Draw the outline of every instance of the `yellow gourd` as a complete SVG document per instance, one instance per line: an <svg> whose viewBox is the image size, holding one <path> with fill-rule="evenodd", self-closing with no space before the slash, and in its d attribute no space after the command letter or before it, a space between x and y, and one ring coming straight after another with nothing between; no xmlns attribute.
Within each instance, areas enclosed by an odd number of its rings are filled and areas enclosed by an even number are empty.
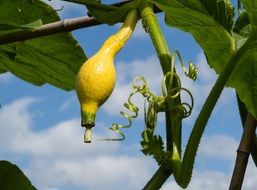
<svg viewBox="0 0 257 190"><path fill-rule="evenodd" d="M84 139L85 143L90 143L92 138L91 128L95 126L95 121L96 113L98 109L108 98L111 94L114 88L115 84L116 76L115 67L113 62L114 58L117 53L124 45L131 35L135 27L138 17L136 10L131 10L128 14L121 29L115 34L109 37L104 43L97 53L87 60L81 67L78 73L76 78L76 82L75 86L77 94L81 107L81 126L86 128Z"/></svg>

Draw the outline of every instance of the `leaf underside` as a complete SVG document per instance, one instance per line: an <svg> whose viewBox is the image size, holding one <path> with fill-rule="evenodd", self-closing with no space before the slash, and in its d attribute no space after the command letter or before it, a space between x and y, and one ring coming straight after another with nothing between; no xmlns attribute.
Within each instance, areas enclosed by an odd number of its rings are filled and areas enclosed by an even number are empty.
<svg viewBox="0 0 257 190"><path fill-rule="evenodd" d="M66 90L70 90L74 89L74 80L79 68L85 62L86 57L82 49L74 39L70 33L61 33L63 34L58 34L25 41L0 46L0 73L9 72L26 81L35 85L41 85L48 83L56 87ZM40 20L44 24L54 22L60 20L55 10L46 4L38 0L1 0L0 5L0 36L6 33L21 30L33 30L40 26Z"/></svg>
<svg viewBox="0 0 257 190"><path fill-rule="evenodd" d="M224 66L236 52L236 47L238 48L242 46L247 39L247 37L251 31L250 25L245 24L242 29L236 29L238 34L233 34L232 30L234 11L228 0L175 0L171 1L167 0L152 0L160 9L164 11L167 24L180 29L183 31L191 33L194 38L202 48L206 56L208 63L218 74L222 72ZM245 103L247 110L257 118L257 76L256 78L257 70L257 56L256 51L257 43L253 41L251 46L245 54L239 61L234 71L233 72L227 85L231 87L235 88L241 100ZM256 26L257 10L257 4L255 0L242 0L242 2L246 8L249 18L241 18L241 22L250 21L251 26ZM238 27L236 23L235 27Z"/></svg>

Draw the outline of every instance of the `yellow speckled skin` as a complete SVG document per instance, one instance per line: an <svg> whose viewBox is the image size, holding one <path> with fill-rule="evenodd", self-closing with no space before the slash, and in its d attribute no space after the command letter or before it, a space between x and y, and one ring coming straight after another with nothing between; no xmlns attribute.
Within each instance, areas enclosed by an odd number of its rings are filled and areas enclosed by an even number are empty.
<svg viewBox="0 0 257 190"><path fill-rule="evenodd" d="M115 85L116 76L115 69L113 61L113 57L107 56L106 52L98 52L85 63L81 68L77 76L76 83L77 94L80 102L82 111L90 113L96 113L98 107L102 105L108 98L113 90Z"/></svg>
<svg viewBox="0 0 257 190"><path fill-rule="evenodd" d="M115 34L109 37L104 43L98 52L84 63L77 74L75 86L78 98L80 102L81 108L81 125L86 128L85 137L85 142L91 142L91 129L95 124L95 119L96 113L98 109L108 98L111 94L114 88L115 84L116 76L115 67L113 62L114 58L117 53L124 45L131 35L135 27L138 17L136 10L131 10L128 14L121 29Z"/></svg>

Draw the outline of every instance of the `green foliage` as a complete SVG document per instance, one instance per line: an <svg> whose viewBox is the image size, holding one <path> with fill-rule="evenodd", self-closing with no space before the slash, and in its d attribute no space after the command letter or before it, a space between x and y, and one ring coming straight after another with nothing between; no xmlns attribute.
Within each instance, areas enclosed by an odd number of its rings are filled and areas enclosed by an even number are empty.
<svg viewBox="0 0 257 190"><path fill-rule="evenodd" d="M29 30L35 30L41 26L42 26L42 21L43 20L39 19L35 21L34 22L23 25L14 25L7 23L0 23L0 35L4 35L9 33L12 32L19 32Z"/></svg>
<svg viewBox="0 0 257 190"><path fill-rule="evenodd" d="M86 59L83 51L76 41L72 37L70 33L61 33L63 34L58 34L25 41L0 46L0 73L8 71L20 78L35 85L43 85L45 82L65 90L70 90L74 89L74 82L77 71ZM38 0L15 0L11 1L7 0L2 0L0 3L0 36L6 33L11 32L14 30L29 30L33 30L40 26L41 20L44 24L57 21L60 19L59 18L55 10L46 4Z"/></svg>
<svg viewBox="0 0 257 190"><path fill-rule="evenodd" d="M0 163L0 189L3 190L36 190L36 189L31 183L29 180L17 166L7 161L1 160Z"/></svg>
<svg viewBox="0 0 257 190"><path fill-rule="evenodd" d="M233 6L231 5L229 0L200 0L201 2L204 6L209 14L230 33L232 29L233 26L234 10Z"/></svg>
<svg viewBox="0 0 257 190"><path fill-rule="evenodd" d="M257 56L256 51L257 49L256 44L257 40L255 36L256 36L256 30L253 31L249 21L248 12L243 12L245 13L241 13L235 24L234 31L238 34L235 35L237 42L237 46L240 47L246 42L250 35L254 37L249 40L249 47L244 56L239 61L228 82L228 86L236 88L238 95L243 102L246 106L248 111L250 111L257 118L257 87L256 88L257 82Z"/></svg>
<svg viewBox="0 0 257 190"><path fill-rule="evenodd" d="M239 33L232 36L229 32L232 24L233 9L230 4L226 1L223 2L214 0L209 3L205 2L204 5L207 11L205 14L202 9L198 9L198 10L187 7L184 1L167 1L155 0L154 3L165 12L166 19L166 23L187 32L190 32L198 43L203 49L206 55L208 63L218 74L222 71L224 66L235 52L236 46L239 48L244 44L251 29L251 27L248 22L248 18L245 14L241 15L237 21L235 30ZM256 76L257 70L256 66L257 58L255 44L256 43L254 39L249 45L249 49L237 65L229 81L228 86L235 88L238 93L240 98L245 104L248 110L257 118L257 99L255 98L257 94L257 80ZM255 10L253 1L242 1L248 12L250 22L254 22L255 12L252 10Z"/></svg>
<svg viewBox="0 0 257 190"><path fill-rule="evenodd" d="M180 29L186 32L190 32L193 36L197 42L203 49L208 61L208 63L218 74L222 71L225 63L227 63L230 58L235 52L235 43L233 38L228 31L232 21L233 12L231 12L231 7L230 5L224 8L219 8L219 11L224 13L217 17L218 12L217 11L211 15L207 12L213 8L216 9L221 4L214 3L215 7L209 7L212 5L208 5L207 9L202 5L200 1L194 0L194 6L187 6L184 1L173 0L175 1L163 0L152 0L153 3L157 5L160 9L164 11L167 24ZM228 21L220 23L216 21L224 20ZM227 27L225 28L221 25L226 25ZM222 17L220 16L225 15Z"/></svg>
<svg viewBox="0 0 257 190"><path fill-rule="evenodd" d="M235 88L240 98L244 103L246 106L248 111L256 118L257 118L257 48L256 43L257 45L257 39L256 30L253 30L250 34L250 36L247 41L248 44L247 49L243 56L239 61L236 66L228 82L228 86Z"/></svg>
<svg viewBox="0 0 257 190"><path fill-rule="evenodd" d="M127 3L119 7L116 7L108 5L103 4L100 2L96 0L62 0L65 1L72 2L86 5L90 15L94 17L97 21L111 25L124 21L124 20L126 16L130 10L136 8L138 4L138 0L135 0Z"/></svg>
<svg viewBox="0 0 257 190"><path fill-rule="evenodd" d="M244 13L241 13L235 23L233 30L234 32L242 36L243 37L248 37L251 31L251 27L249 21L248 13L246 12L242 12Z"/></svg>
<svg viewBox="0 0 257 190"><path fill-rule="evenodd" d="M142 147L141 151L146 155L150 155L153 156L156 161L157 161L158 165L163 165L165 166L172 161L170 159L171 157L171 153L167 151L168 152L164 151L164 147L162 138L158 135L154 135L154 131L148 128L145 128L141 135L142 137L141 145Z"/></svg>
<svg viewBox="0 0 257 190"><path fill-rule="evenodd" d="M145 111L145 123L146 127L141 134L142 138L141 145L142 149L140 150L146 155L154 156L153 157L159 165L163 165L163 166L168 168L168 166L171 162L171 154L169 151L165 151L163 141L161 136L159 135L155 135L154 133L157 123L157 115L158 109L157 102L153 103L149 103L147 112L145 107L144 113Z"/></svg>
<svg viewBox="0 0 257 190"><path fill-rule="evenodd" d="M244 9L245 7L247 14L248 12L250 22L253 27L257 27L257 5L256 0L241 0L241 1L244 6Z"/></svg>

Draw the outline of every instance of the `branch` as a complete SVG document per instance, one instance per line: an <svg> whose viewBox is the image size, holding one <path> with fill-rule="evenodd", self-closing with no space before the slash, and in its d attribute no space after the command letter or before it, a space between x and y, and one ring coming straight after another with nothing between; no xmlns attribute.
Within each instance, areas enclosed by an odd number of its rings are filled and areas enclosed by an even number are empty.
<svg viewBox="0 0 257 190"><path fill-rule="evenodd" d="M251 151L253 142L253 138L255 137L255 133L257 122L255 118L249 113L248 113L245 124L244 131L242 135L241 141L237 151L237 156L232 177L230 184L229 190L241 190L246 169L248 161L249 156Z"/></svg>
<svg viewBox="0 0 257 190"><path fill-rule="evenodd" d="M32 31L30 31L32 30L9 33L5 35L0 36L0 45L16 42L21 41L23 41L40 37L45 36L66 32L72 31L78 29L104 24L97 21L94 17L88 16L82 16L84 17L80 17L71 19L67 19L43 25L36 30ZM129 2L131 0L127 0L127 1L120 2L113 4L110 5L113 6L119 7ZM161 10L155 7L154 12L160 12Z"/></svg>
<svg viewBox="0 0 257 190"><path fill-rule="evenodd" d="M92 17L91 17L83 16L85 17L81 17L72 19L67 19L60 21L43 25L35 31L31 31L31 30L19 32L15 32L0 36L0 45L19 41L23 41L26 40L40 37L54 34L66 32L78 29L97 25L101 24Z"/></svg>
<svg viewBox="0 0 257 190"><path fill-rule="evenodd" d="M247 116L248 112L246 107L245 105L240 99L238 95L239 94L236 94L238 106L241 120L243 129L244 127L244 126ZM257 167L257 138L255 134L253 137L253 142L251 152L252 158L254 162L256 167Z"/></svg>

